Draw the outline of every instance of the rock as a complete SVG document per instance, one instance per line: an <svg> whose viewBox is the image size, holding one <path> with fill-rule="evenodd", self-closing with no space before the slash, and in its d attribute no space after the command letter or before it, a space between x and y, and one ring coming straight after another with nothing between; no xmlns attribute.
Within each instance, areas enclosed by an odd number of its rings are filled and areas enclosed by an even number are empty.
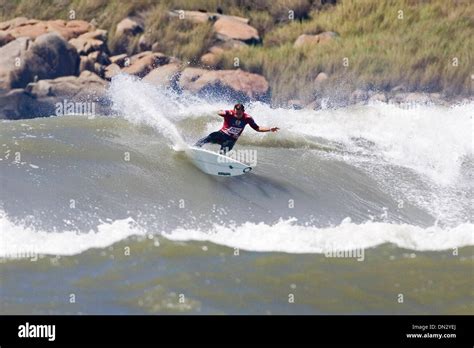
<svg viewBox="0 0 474 348"><path fill-rule="evenodd" d="M321 102L317 100L315 100L304 106L304 109L311 110L320 110L321 108Z"/></svg>
<svg viewBox="0 0 474 348"><path fill-rule="evenodd" d="M210 67L216 67L216 65L220 62L219 55L209 52L205 54L200 58L200 62L204 65Z"/></svg>
<svg viewBox="0 0 474 348"><path fill-rule="evenodd" d="M87 56L80 56L79 72L86 71L94 71L94 60L93 60Z"/></svg>
<svg viewBox="0 0 474 348"><path fill-rule="evenodd" d="M161 53L155 53L148 51L131 57L131 65L122 69L122 72L140 77L144 77L146 75L152 70L162 65L168 64L170 60L168 57Z"/></svg>
<svg viewBox="0 0 474 348"><path fill-rule="evenodd" d="M152 48L152 44L149 40L146 35L141 35L140 39L139 37L138 46L140 51L150 51Z"/></svg>
<svg viewBox="0 0 474 348"><path fill-rule="evenodd" d="M225 15L217 13L213 13L201 11L190 11L178 10L168 11L168 16L183 20L187 20L191 22L196 24L200 24L205 23L211 21L215 21L222 18L227 19L238 21L244 24L248 24L250 19L241 17Z"/></svg>
<svg viewBox="0 0 474 348"><path fill-rule="evenodd" d="M144 57L145 57L155 52L153 52L149 51L145 51L143 52L142 52L135 54L130 57L130 64L132 64ZM157 53L161 54L160 52L156 52Z"/></svg>
<svg viewBox="0 0 474 348"><path fill-rule="evenodd" d="M359 89L357 89L351 93L350 99L352 103L358 103L367 101L369 96L367 91Z"/></svg>
<svg viewBox="0 0 474 348"><path fill-rule="evenodd" d="M124 67L126 63L127 58L129 58L130 57L126 54L121 54L119 55L118 55L110 57L111 64L112 63L117 65L120 67ZM130 63L130 59L128 59L128 62L127 67Z"/></svg>
<svg viewBox="0 0 474 348"><path fill-rule="evenodd" d="M161 66L153 70L144 77L143 80L154 85L164 87L170 87L176 89L177 87L177 81L180 75L180 70L181 64L176 62Z"/></svg>
<svg viewBox="0 0 474 348"><path fill-rule="evenodd" d="M120 66L114 63L112 63L105 68L104 75L105 79L110 80L115 76L121 73L121 69Z"/></svg>
<svg viewBox="0 0 474 348"><path fill-rule="evenodd" d="M70 40L69 43L75 47L77 51L80 55L87 55L92 52L95 51L104 51L106 48L104 41L98 40L97 39L78 37L80 38L75 38Z"/></svg>
<svg viewBox="0 0 474 348"><path fill-rule="evenodd" d="M418 104L427 104L431 102L431 100L430 96L424 93L409 93L405 98L405 102L409 103Z"/></svg>
<svg viewBox="0 0 474 348"><path fill-rule="evenodd" d="M195 68L189 67L191 68L187 68L182 71L180 76L179 83L180 88L188 90L192 90L197 91L198 89L193 86L193 83L199 79L201 77L209 72L210 72L210 70Z"/></svg>
<svg viewBox="0 0 474 348"><path fill-rule="evenodd" d="M377 93L373 95L369 98L370 103L371 102L380 102L385 103L387 102L387 98L385 94L383 93Z"/></svg>
<svg viewBox="0 0 474 348"><path fill-rule="evenodd" d="M23 89L15 89L10 91L4 95L0 95L0 118L16 119L38 117L42 117L67 113L67 106L77 106L83 110L95 110L95 114L106 114L108 111L108 103L106 95L107 83L98 76L86 70L79 76L67 76L49 80L41 80L37 82L30 83ZM74 113L78 113L78 109L74 107Z"/></svg>
<svg viewBox="0 0 474 348"><path fill-rule="evenodd" d="M337 37L338 35L337 33L333 32L324 32L317 35L319 38L319 43L326 43L331 41Z"/></svg>
<svg viewBox="0 0 474 348"><path fill-rule="evenodd" d="M25 87L30 82L35 81L35 79L49 79L69 75L77 75L79 67L79 57L75 48L68 43L64 38L56 33L50 33L39 36L33 43L29 38L20 38L15 40L0 48L0 90Z"/></svg>
<svg viewBox="0 0 474 348"><path fill-rule="evenodd" d="M34 105L35 101L34 97L20 88L21 89L13 89L5 93L0 93L0 119L8 119L15 120L25 118L29 118L38 117L35 114L35 109Z"/></svg>
<svg viewBox="0 0 474 348"><path fill-rule="evenodd" d="M152 44L151 49L152 52L161 52L162 50L161 46L160 46L159 42L156 42Z"/></svg>
<svg viewBox="0 0 474 348"><path fill-rule="evenodd" d="M168 15L175 18L183 20L187 20L193 23L198 23L196 24L205 23L211 20L211 16L209 13L205 12L195 11L173 10L168 12Z"/></svg>
<svg viewBox="0 0 474 348"><path fill-rule="evenodd" d="M407 93L399 92L393 93L393 91L390 95L389 100L390 103L396 104L405 103L406 96L408 95Z"/></svg>
<svg viewBox="0 0 474 348"><path fill-rule="evenodd" d="M243 47L246 47L246 44L241 41L235 40L227 40L229 41L222 42L218 44L211 47L208 52L203 55L200 59L200 62L204 65L210 67L216 67L220 60L220 56L227 50L236 49Z"/></svg>
<svg viewBox="0 0 474 348"><path fill-rule="evenodd" d="M15 28L19 26L24 25L33 24L39 22L38 20L29 20L28 18L24 17L17 17L10 20L4 22L0 22L0 30L6 30Z"/></svg>
<svg viewBox="0 0 474 348"><path fill-rule="evenodd" d="M105 30L97 29L97 30L83 34L76 38L70 40L69 43L74 46L80 55L87 55L95 51L107 52L107 47L106 43L107 37L107 31Z"/></svg>
<svg viewBox="0 0 474 348"><path fill-rule="evenodd" d="M267 100L269 96L269 84L263 76L246 72L239 69L235 70L220 70L216 71L194 68L185 68L182 72L178 82L179 87L183 90L202 95L221 99L224 98L232 100L239 100L243 101L254 100Z"/></svg>
<svg viewBox="0 0 474 348"><path fill-rule="evenodd" d="M48 33L48 27L46 22L41 21L41 22L38 21L34 22L29 22L26 24L17 26L7 30L7 32L16 38L23 37L27 37L33 39L41 35Z"/></svg>
<svg viewBox="0 0 474 348"><path fill-rule="evenodd" d="M326 73L322 72L320 72L316 77L314 81L317 85L319 85L328 79L328 75Z"/></svg>
<svg viewBox="0 0 474 348"><path fill-rule="evenodd" d="M226 40L228 41L221 42L211 48L210 51L213 53L217 53L212 51L214 49L220 49L224 51L229 50L242 48L247 46L244 42L237 40Z"/></svg>
<svg viewBox="0 0 474 348"><path fill-rule="evenodd" d="M402 85L398 85L396 86L390 90L392 91L390 92L395 93L406 92L406 88Z"/></svg>
<svg viewBox="0 0 474 348"><path fill-rule="evenodd" d="M111 63L108 57L105 53L99 51L95 51L86 56L80 56L80 62L79 71L81 72L86 70L93 72L99 76L103 77L105 72L106 66Z"/></svg>
<svg viewBox="0 0 474 348"><path fill-rule="evenodd" d="M81 38L86 39L99 40L105 42L107 41L107 31L102 29L96 29L95 31L91 31L83 34L78 37Z"/></svg>
<svg viewBox="0 0 474 348"><path fill-rule="evenodd" d="M215 13L213 13L211 19L213 20L222 19L220 18L232 20L240 22L244 24L248 24L249 23L249 19L247 18L235 16L226 15Z"/></svg>
<svg viewBox="0 0 474 348"><path fill-rule="evenodd" d="M54 79L39 80L38 82L30 83L25 87L25 91L30 93L37 98L53 96L62 96L74 97L80 94L87 95L91 95L97 92L103 93L106 86L107 86L107 82L103 80L97 75L89 71L85 71L78 76L65 76Z"/></svg>
<svg viewBox="0 0 474 348"><path fill-rule="evenodd" d="M299 110L303 109L304 105L304 103L300 100L296 99L292 99L288 101L287 104L288 107L294 109Z"/></svg>
<svg viewBox="0 0 474 348"><path fill-rule="evenodd" d="M111 62L108 56L104 52L100 51L95 51L91 53L88 56L92 61L98 63L102 65L107 65L111 64Z"/></svg>
<svg viewBox="0 0 474 348"><path fill-rule="evenodd" d="M300 47L325 43L332 41L336 36L337 38L337 34L333 32L323 32L323 33L316 35L311 35L303 34L298 37L294 44L294 48Z"/></svg>
<svg viewBox="0 0 474 348"><path fill-rule="evenodd" d="M48 32L52 32L54 31L58 33L62 36L67 40L77 37L93 29L93 26L89 23L85 21L81 20L62 21L62 20L47 21Z"/></svg>
<svg viewBox="0 0 474 348"><path fill-rule="evenodd" d="M6 44L16 39L11 35L11 34L7 32L2 30L1 32L0 30L0 47L5 45Z"/></svg>
<svg viewBox="0 0 474 348"><path fill-rule="evenodd" d="M108 83L92 72L86 71L79 76L67 76L49 80L42 80L35 83L31 83L26 86L25 91L31 94L37 101L41 115L52 115L65 114L64 105L70 103L92 104L97 113L106 113L108 103L106 91Z"/></svg>
<svg viewBox="0 0 474 348"><path fill-rule="evenodd" d="M234 40L238 40L246 43L247 44L257 44L261 42L258 32L255 28L238 20L232 19L228 17L222 17L214 23L213 28L218 39L223 41Z"/></svg>
<svg viewBox="0 0 474 348"><path fill-rule="evenodd" d="M221 46L213 46L209 49L209 53L211 53L215 55L219 55L225 52L225 49Z"/></svg>
<svg viewBox="0 0 474 348"><path fill-rule="evenodd" d="M143 32L144 28L143 23L142 25L141 21L136 18L127 17L117 24L116 31L116 35L119 36L126 35L135 36Z"/></svg>
<svg viewBox="0 0 474 348"><path fill-rule="evenodd" d="M20 17L6 22L0 23L0 28L16 38L23 37L27 37L34 39L47 33L53 32L57 33L67 40L69 40L87 32L93 29L93 26L88 22L80 20L73 20L69 21L59 20L42 21L36 20L29 20L23 17Z"/></svg>
<svg viewBox="0 0 474 348"><path fill-rule="evenodd" d="M127 17L117 24L115 36L116 37L115 50L116 53L121 53L126 52L131 42L132 38L144 32L144 26L141 19L137 17Z"/></svg>
<svg viewBox="0 0 474 348"><path fill-rule="evenodd" d="M440 93L429 93L428 95L432 103L436 105L449 106L449 103L444 99Z"/></svg>

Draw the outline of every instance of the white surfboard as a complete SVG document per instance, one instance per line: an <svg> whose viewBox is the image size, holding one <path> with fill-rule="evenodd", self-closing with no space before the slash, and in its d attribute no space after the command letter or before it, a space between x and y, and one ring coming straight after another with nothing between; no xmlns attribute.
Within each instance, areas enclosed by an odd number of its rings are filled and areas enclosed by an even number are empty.
<svg viewBox="0 0 474 348"><path fill-rule="evenodd" d="M192 146L187 148L186 152L192 163L202 171L207 174L219 176L236 176L245 174L251 171L252 167L226 156L204 149Z"/></svg>

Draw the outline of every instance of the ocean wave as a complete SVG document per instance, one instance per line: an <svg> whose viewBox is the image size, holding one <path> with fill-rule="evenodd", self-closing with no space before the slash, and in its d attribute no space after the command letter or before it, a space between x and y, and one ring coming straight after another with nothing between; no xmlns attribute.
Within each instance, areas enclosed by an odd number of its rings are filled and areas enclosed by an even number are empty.
<svg viewBox="0 0 474 348"><path fill-rule="evenodd" d="M240 225L227 225L215 224L212 229L204 230L185 228L179 228L160 234L170 241L189 242L208 242L227 247L257 252L279 252L295 254L311 253L318 254L344 250L367 249L390 243L400 248L418 251L440 251L474 245L472 224L464 223L452 228L443 228L436 226L424 228L407 224L395 224L369 221L361 224L356 224L347 219L337 226L322 228L298 225L296 219L288 219L272 224L246 222ZM45 231L38 231L34 227L12 222L4 213L0 219L1 235L0 258L15 258L15 255L41 254L48 255L70 255L79 254L93 248L104 248L133 236L152 235L152 231L147 231L131 218L101 223L97 228L97 232L91 231L86 232L66 231L59 232ZM154 237L159 236L155 232Z"/></svg>

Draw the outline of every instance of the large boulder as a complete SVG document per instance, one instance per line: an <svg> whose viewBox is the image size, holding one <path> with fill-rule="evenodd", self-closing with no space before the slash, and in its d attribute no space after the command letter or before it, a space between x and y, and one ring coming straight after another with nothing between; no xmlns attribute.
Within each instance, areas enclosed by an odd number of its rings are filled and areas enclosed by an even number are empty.
<svg viewBox="0 0 474 348"><path fill-rule="evenodd" d="M5 31L1 30L0 31L0 47L3 46L8 43L14 40L16 39L9 33Z"/></svg>
<svg viewBox="0 0 474 348"><path fill-rule="evenodd" d="M134 36L139 34L143 32L144 28L143 24L141 22L138 18L127 17L118 23L116 29L116 35L130 35Z"/></svg>
<svg viewBox="0 0 474 348"><path fill-rule="evenodd" d="M109 104L106 95L107 83L95 74L87 71L78 76L70 76L60 77L56 79L39 81L28 84L24 89L14 89L4 94L0 94L0 119L19 119L68 114L70 113L91 115L102 114L107 114L109 110Z"/></svg>
<svg viewBox="0 0 474 348"><path fill-rule="evenodd" d="M53 32L57 33L67 40L69 40L87 32L93 29L93 26L89 23L85 21L79 20L63 21L65 20L57 20L41 21L33 19L28 19L24 17L19 17L8 21L0 23L0 30L4 30L15 38L23 37L27 37L34 39L47 33Z"/></svg>
<svg viewBox="0 0 474 348"><path fill-rule="evenodd" d="M201 56L200 61L204 66L216 68L218 64L223 53L228 50L237 49L247 46L244 42L237 40L228 40L226 41L222 41L211 47L208 52Z"/></svg>
<svg viewBox="0 0 474 348"><path fill-rule="evenodd" d="M0 48L0 91L15 88L21 88L26 86L30 82L40 79L50 79L62 76L71 75L77 75L79 66L79 56L75 48L68 43L64 38L56 33L48 33L38 37L34 42L28 38L20 38L15 40Z"/></svg>
<svg viewBox="0 0 474 348"><path fill-rule="evenodd" d="M242 22L242 23L247 24L249 23L249 19L241 17L235 16L223 15L223 14L201 11L193 11L177 10L173 10L168 12L168 16L182 20L186 20L196 24L200 24L205 23L211 21L215 21L221 18L225 18Z"/></svg>
<svg viewBox="0 0 474 348"><path fill-rule="evenodd" d="M210 52L206 53L200 58L200 60L201 64L208 67L216 67L220 60L220 54L217 54Z"/></svg>
<svg viewBox="0 0 474 348"><path fill-rule="evenodd" d="M361 89L357 89L351 93L350 98L350 102L353 103L366 103L369 98L369 93L365 90Z"/></svg>
<svg viewBox="0 0 474 348"><path fill-rule="evenodd" d="M81 54L80 58L80 62L79 71L81 72L86 70L93 72L99 76L104 77L105 71L107 66L111 63L109 58L104 52L98 51L94 51L86 56Z"/></svg>
<svg viewBox="0 0 474 348"><path fill-rule="evenodd" d="M104 78L108 80L110 80L115 76L121 73L121 67L115 63L112 63L105 68L104 74Z"/></svg>
<svg viewBox="0 0 474 348"><path fill-rule="evenodd" d="M95 51L103 51L106 47L104 42L100 40L92 39L79 38L81 37L77 38L76 38L69 41L71 45L75 47L77 51L80 55L87 55L92 52Z"/></svg>
<svg viewBox="0 0 474 348"><path fill-rule="evenodd" d="M107 51L106 41L107 35L107 30L96 29L95 31L86 33L70 40L69 43L75 47L77 51L80 55L87 55L94 51Z"/></svg>
<svg viewBox="0 0 474 348"><path fill-rule="evenodd" d="M317 86L321 85L321 84L329 78L327 74L323 72L320 72L316 77L314 81Z"/></svg>
<svg viewBox="0 0 474 348"><path fill-rule="evenodd" d="M79 76L66 76L50 80L42 80L35 83L31 83L26 86L25 91L33 96L37 102L38 111L35 113L40 116L57 115L72 113L81 113L80 109L74 106L82 107L84 111L92 109L97 114L102 114L107 113L108 107L107 89L108 83L92 72L86 71ZM68 108L73 105L73 109Z"/></svg>
<svg viewBox="0 0 474 348"><path fill-rule="evenodd" d="M22 25L33 24L39 22L38 20L31 20L25 17L17 17L10 20L2 22L0 22L0 30L7 30L15 28Z"/></svg>
<svg viewBox="0 0 474 348"><path fill-rule="evenodd" d="M36 114L35 107L36 99L29 93L27 93L24 89L21 88L17 89L13 89L4 93L0 93L0 119L13 119L11 120L26 118L33 118L39 116Z"/></svg>
<svg viewBox="0 0 474 348"><path fill-rule="evenodd" d="M381 92L373 94L369 99L369 102L379 102L386 103L387 101L387 96L382 92Z"/></svg>
<svg viewBox="0 0 474 348"><path fill-rule="evenodd" d="M126 65L128 66L129 64L127 65L127 60L130 64L130 59L126 60L130 57L126 54L119 54L121 55L117 55L110 57L110 60L112 64L116 64L120 67L124 67Z"/></svg>
<svg viewBox="0 0 474 348"><path fill-rule="evenodd" d="M336 36L337 38L337 34L333 32L325 32L315 35L311 35L303 34L298 37L294 44L295 49L296 48L306 46L312 46L314 45L326 43L332 41Z"/></svg>
<svg viewBox="0 0 474 348"><path fill-rule="evenodd" d="M122 53L126 52L133 38L138 35L144 32L144 27L143 20L138 17L127 17L117 24L115 35L116 39L114 53Z"/></svg>
<svg viewBox="0 0 474 348"><path fill-rule="evenodd" d="M148 51L152 50L152 47L153 43L147 35L144 34L140 36L138 43L138 47L139 51Z"/></svg>
<svg viewBox="0 0 474 348"><path fill-rule="evenodd" d="M218 70L218 71L193 68L185 68L182 72L178 82L180 89L202 95L221 99L238 100L244 101L253 100L268 100L269 96L269 84L263 76L243 71L239 69L235 70Z"/></svg>
<svg viewBox="0 0 474 348"><path fill-rule="evenodd" d="M63 97L74 98L85 95L98 95L103 93L108 83L92 72L87 71L78 76L65 76L54 79L41 80L37 82L29 83L25 88L26 91L38 98L53 97Z"/></svg>
<svg viewBox="0 0 474 348"><path fill-rule="evenodd" d="M193 23L197 23L197 24L209 22L212 18L212 14L206 12L196 11L195 11L173 10L168 12L168 15L182 20L187 20Z"/></svg>
<svg viewBox="0 0 474 348"><path fill-rule="evenodd" d="M144 77L146 75L152 70L158 67L170 63L170 58L161 53L157 53L149 51L135 55L131 57L131 64L128 66L123 68L122 72L140 77Z"/></svg>
<svg viewBox="0 0 474 348"><path fill-rule="evenodd" d="M213 27L217 39L224 41L233 40L238 40L243 42L247 44L257 44L261 42L258 32L255 28L247 24L240 20L237 20L228 16L219 18L214 24Z"/></svg>
<svg viewBox="0 0 474 348"><path fill-rule="evenodd" d="M179 77L181 64L178 61L173 63L167 64L154 69L143 78L143 80L154 85L162 87L166 87L177 88L177 81Z"/></svg>

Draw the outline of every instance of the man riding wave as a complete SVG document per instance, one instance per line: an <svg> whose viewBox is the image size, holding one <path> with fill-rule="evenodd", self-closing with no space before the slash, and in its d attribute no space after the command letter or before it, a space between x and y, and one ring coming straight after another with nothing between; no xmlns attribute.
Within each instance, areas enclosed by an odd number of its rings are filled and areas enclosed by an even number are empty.
<svg viewBox="0 0 474 348"><path fill-rule="evenodd" d="M221 145L220 151L223 153L230 151L233 147L247 124L258 132L276 132L280 129L277 127L267 128L258 126L252 117L246 113L243 105L239 103L235 105L233 110L223 110L218 112L218 115L224 118L224 122L222 128L218 131L211 133L207 136L199 140L194 146L200 147L207 143L217 144Z"/></svg>

